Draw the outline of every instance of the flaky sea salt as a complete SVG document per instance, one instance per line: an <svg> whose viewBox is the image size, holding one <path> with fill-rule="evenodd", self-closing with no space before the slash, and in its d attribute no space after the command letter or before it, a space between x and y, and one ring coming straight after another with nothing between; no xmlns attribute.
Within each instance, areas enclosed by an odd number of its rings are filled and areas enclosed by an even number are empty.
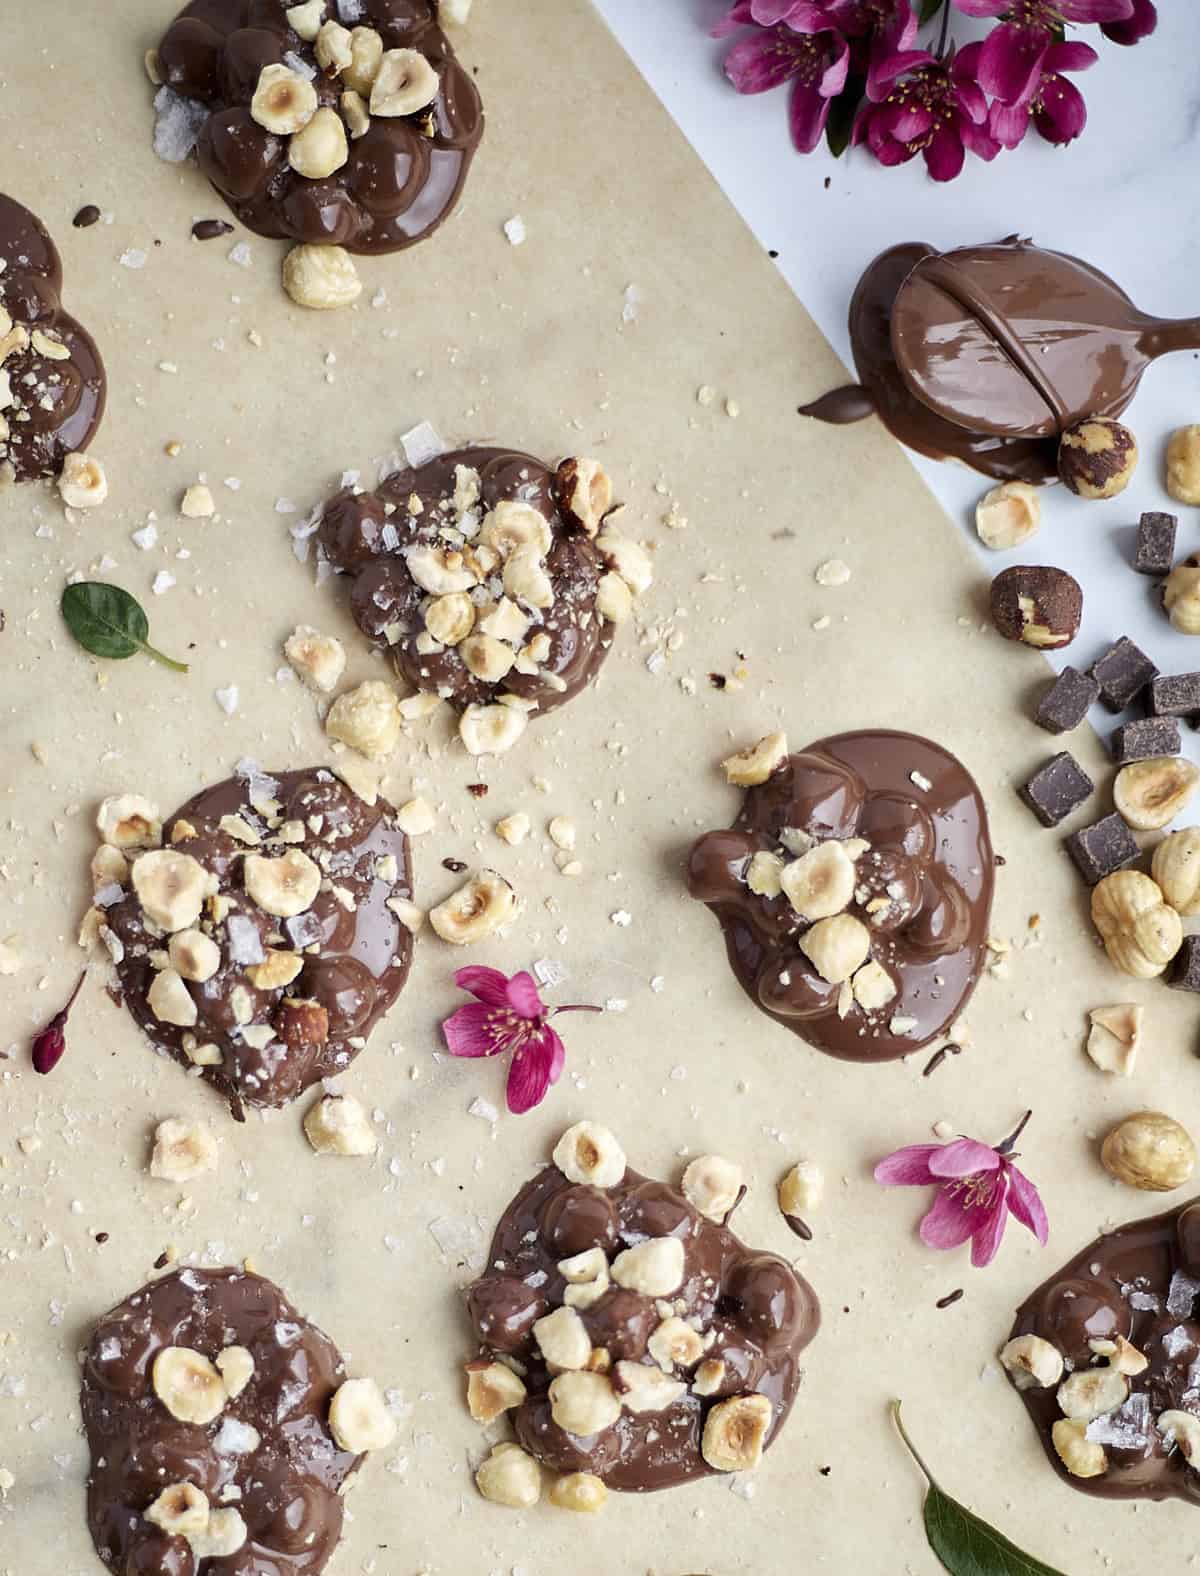
<svg viewBox="0 0 1200 1576"><path fill-rule="evenodd" d="M442 455L446 450L446 445L437 432L429 422L422 421L401 436L400 440L408 465L414 469Z"/></svg>
<svg viewBox="0 0 1200 1576"><path fill-rule="evenodd" d="M176 585L176 579L174 575L163 568L157 572L152 584L152 592L156 595L161 595Z"/></svg>
<svg viewBox="0 0 1200 1576"><path fill-rule="evenodd" d="M227 255L229 261L239 267L248 268L252 265L252 251L248 242L239 242L233 246Z"/></svg>
<svg viewBox="0 0 1200 1576"><path fill-rule="evenodd" d="M210 116L210 108L204 104L180 95L167 85L163 85L155 96L154 103L156 118L153 140L155 154L165 162L182 163L195 147L201 131Z"/></svg>
<svg viewBox="0 0 1200 1576"><path fill-rule="evenodd" d="M146 525L130 535L135 546L144 551L151 549L157 543L158 537L157 527L153 521L148 521Z"/></svg>
<svg viewBox="0 0 1200 1576"><path fill-rule="evenodd" d="M1192 1317L1195 1299L1200 1292L1200 1281L1188 1276L1180 1271L1176 1271L1172 1276L1167 1295L1166 1311L1174 1317L1188 1319Z"/></svg>
<svg viewBox="0 0 1200 1576"><path fill-rule="evenodd" d="M527 238L527 232L524 220L520 215L515 215L503 224L504 233L511 245L515 247L524 244Z"/></svg>
<svg viewBox="0 0 1200 1576"><path fill-rule="evenodd" d="M221 709L229 716L234 715L238 709L239 699L239 687L234 684L223 688L219 688L214 692L214 696Z"/></svg>
<svg viewBox="0 0 1200 1576"><path fill-rule="evenodd" d="M144 268L147 258L146 252L137 248L130 248L123 252L118 259L120 265L132 270L139 270Z"/></svg>

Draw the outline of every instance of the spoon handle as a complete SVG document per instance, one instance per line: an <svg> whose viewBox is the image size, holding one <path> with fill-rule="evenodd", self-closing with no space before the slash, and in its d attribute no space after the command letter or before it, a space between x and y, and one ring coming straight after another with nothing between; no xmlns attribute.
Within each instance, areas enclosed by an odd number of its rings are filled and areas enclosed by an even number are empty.
<svg viewBox="0 0 1200 1576"><path fill-rule="evenodd" d="M1200 316L1186 319L1152 319L1144 336L1143 343L1147 354L1152 357L1177 351L1200 349Z"/></svg>

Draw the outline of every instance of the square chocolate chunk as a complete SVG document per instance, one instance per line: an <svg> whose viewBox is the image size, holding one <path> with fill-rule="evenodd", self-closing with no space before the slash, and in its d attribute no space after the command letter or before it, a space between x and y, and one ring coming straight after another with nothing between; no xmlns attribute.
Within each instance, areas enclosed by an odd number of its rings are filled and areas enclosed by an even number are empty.
<svg viewBox="0 0 1200 1576"><path fill-rule="evenodd" d="M1155 577L1166 576L1173 566L1177 525L1176 516L1161 512L1146 512L1141 515L1137 535L1133 566L1137 572Z"/></svg>
<svg viewBox="0 0 1200 1576"><path fill-rule="evenodd" d="M1181 947L1169 966L1168 982L1173 988L1200 993L1200 935L1191 934L1185 936Z"/></svg>
<svg viewBox="0 0 1200 1576"><path fill-rule="evenodd" d="M1047 827L1055 827L1089 797L1094 790L1094 784L1069 752L1064 751L1050 759L1018 793L1041 823Z"/></svg>
<svg viewBox="0 0 1200 1576"><path fill-rule="evenodd" d="M1175 716L1190 717L1200 713L1200 672L1160 676L1151 681L1149 699L1150 709L1155 716Z"/></svg>
<svg viewBox="0 0 1200 1576"><path fill-rule="evenodd" d="M1093 666L1090 672L1099 685L1100 700L1110 711L1119 712L1129 706L1159 671L1151 661L1128 637L1120 637Z"/></svg>
<svg viewBox="0 0 1200 1576"><path fill-rule="evenodd" d="M1072 730L1080 724L1099 695L1099 685L1092 676L1067 665L1044 695L1035 714L1036 723L1051 734L1060 734Z"/></svg>
<svg viewBox="0 0 1200 1576"><path fill-rule="evenodd" d="M1114 730L1109 744L1114 761L1119 765L1152 758L1179 756L1181 748L1180 724L1175 717L1155 716L1126 724Z"/></svg>
<svg viewBox="0 0 1200 1576"><path fill-rule="evenodd" d="M1093 886L1106 876L1133 863L1139 856L1139 848L1130 830L1119 814L1114 812L1101 820L1070 835L1066 840L1067 850L1088 885Z"/></svg>

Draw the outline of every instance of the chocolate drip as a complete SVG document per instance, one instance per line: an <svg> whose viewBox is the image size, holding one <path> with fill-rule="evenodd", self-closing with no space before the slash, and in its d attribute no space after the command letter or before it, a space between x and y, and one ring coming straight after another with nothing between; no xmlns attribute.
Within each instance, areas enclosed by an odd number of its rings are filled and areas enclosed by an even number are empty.
<svg viewBox="0 0 1200 1576"><path fill-rule="evenodd" d="M806 405L797 408L799 414L831 424L838 425L855 423L877 413L875 402L870 392L860 384L850 384L831 391Z"/></svg>

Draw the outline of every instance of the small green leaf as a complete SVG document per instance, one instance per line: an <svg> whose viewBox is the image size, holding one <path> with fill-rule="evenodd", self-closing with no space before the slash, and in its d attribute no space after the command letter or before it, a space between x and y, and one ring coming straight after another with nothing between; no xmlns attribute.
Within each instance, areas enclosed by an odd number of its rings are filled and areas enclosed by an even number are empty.
<svg viewBox="0 0 1200 1576"><path fill-rule="evenodd" d="M945 1493L937 1483L916 1450L902 1423L900 1403L893 1400L891 1407L894 1422L906 1447L930 1485L924 1504L924 1523L930 1547L950 1576L1064 1576L1061 1572L1024 1552L993 1527Z"/></svg>
<svg viewBox="0 0 1200 1576"><path fill-rule="evenodd" d="M844 90L832 102L826 126L826 140L829 151L835 158L840 156L849 145L855 117L865 91L865 78L852 74L847 80Z"/></svg>
<svg viewBox="0 0 1200 1576"><path fill-rule="evenodd" d="M82 582L66 586L61 601L62 615L76 641L91 654L110 659L124 659L141 652L174 671L188 672L187 665L169 658L148 643L149 624L145 612L135 598L119 587L99 582Z"/></svg>
<svg viewBox="0 0 1200 1576"><path fill-rule="evenodd" d="M946 0L921 0L919 15L919 24L923 25L933 19L946 3Z"/></svg>

